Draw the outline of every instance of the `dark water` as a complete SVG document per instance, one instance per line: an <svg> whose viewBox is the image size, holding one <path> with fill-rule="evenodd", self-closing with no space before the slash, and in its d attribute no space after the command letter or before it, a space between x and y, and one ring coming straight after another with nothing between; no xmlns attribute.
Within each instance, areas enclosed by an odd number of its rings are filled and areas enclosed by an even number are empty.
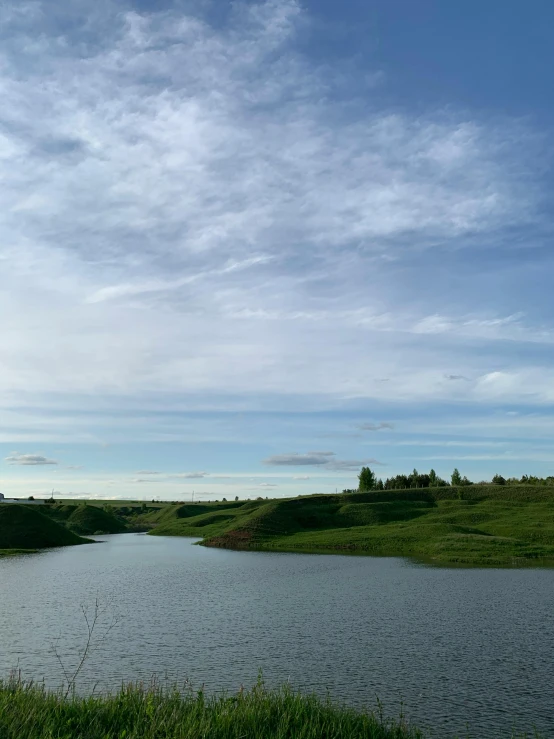
<svg viewBox="0 0 554 739"><path fill-rule="evenodd" d="M64 678L51 646L57 638L61 658L69 670L85 640L85 623L79 606L91 607L96 597L110 609L100 620L99 636L114 612L120 620L92 654L78 680L81 688L107 689L128 680L148 680L154 675L172 682L188 679L198 688L204 682L208 691L253 685L261 669L268 686L290 681L294 687L326 693L351 705L375 707L376 695L383 701L386 712L397 716L401 709L416 725L433 727L433 737L451 737L469 728L472 737L506 737L514 726L527 731L534 725L548 736L554 736L554 570L515 570L435 569L400 559L236 552L191 546L192 540L131 534L103 537L103 543L62 549L34 555L0 559L0 675L19 667L24 677L44 678L57 688Z"/></svg>

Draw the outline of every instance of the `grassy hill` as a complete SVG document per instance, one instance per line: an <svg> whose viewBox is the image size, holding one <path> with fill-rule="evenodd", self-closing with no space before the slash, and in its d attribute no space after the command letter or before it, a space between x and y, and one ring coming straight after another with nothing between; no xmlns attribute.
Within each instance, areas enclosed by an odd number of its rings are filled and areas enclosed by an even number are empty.
<svg viewBox="0 0 554 739"><path fill-rule="evenodd" d="M74 506L67 519L67 526L73 531L79 534L107 534L122 533L126 531L126 525L112 513L96 506L84 505Z"/></svg>
<svg viewBox="0 0 554 739"><path fill-rule="evenodd" d="M159 517L151 534L201 537L206 546L248 549L324 552L416 557L438 563L457 563L481 565L501 565L535 563L539 560L554 560L554 490L542 486L475 486L310 496L301 498L257 501L247 503L175 507L150 515ZM186 517L178 511L186 507Z"/></svg>
<svg viewBox="0 0 554 739"><path fill-rule="evenodd" d="M35 508L30 506L11 504L0 504L0 550L34 550L44 548L63 546L86 543L88 540L81 537L40 512Z"/></svg>

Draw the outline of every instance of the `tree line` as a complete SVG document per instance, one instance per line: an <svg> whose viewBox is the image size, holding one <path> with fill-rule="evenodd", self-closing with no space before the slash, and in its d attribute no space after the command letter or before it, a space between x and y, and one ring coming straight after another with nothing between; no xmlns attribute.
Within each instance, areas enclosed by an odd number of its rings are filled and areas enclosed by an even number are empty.
<svg viewBox="0 0 554 739"><path fill-rule="evenodd" d="M358 486L357 491L361 492L373 490L388 490L455 486L467 486L476 484L465 476L462 476L456 467L453 471L449 481L443 479L432 469L427 473L421 473L414 469L410 475L401 474L385 479L378 478L374 471L367 467L362 467L358 476ZM491 481L481 481L477 484L514 485L518 484L535 485L554 485L554 475L543 478L535 476L524 475L520 478L513 477L505 478L499 474L495 474ZM353 490L343 490L343 492L357 492Z"/></svg>

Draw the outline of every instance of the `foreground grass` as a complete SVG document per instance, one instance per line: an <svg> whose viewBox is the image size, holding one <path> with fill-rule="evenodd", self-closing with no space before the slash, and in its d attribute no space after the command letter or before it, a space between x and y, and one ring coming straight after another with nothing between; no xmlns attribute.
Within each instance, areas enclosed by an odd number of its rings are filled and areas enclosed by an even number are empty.
<svg viewBox="0 0 554 739"><path fill-rule="evenodd" d="M266 691L262 683L249 691L241 692L231 697L206 697L203 692L193 693L169 692L154 688L145 689L139 685L126 687L116 694L109 696L77 697L48 692L43 688L12 681L0 684L0 739L149 739L362 739L423 739L425 734L400 722L387 721L369 713L362 713L336 706L313 695L303 696L286 687L276 691Z"/></svg>
<svg viewBox="0 0 554 739"><path fill-rule="evenodd" d="M221 504L217 507L185 505L173 506L149 515L155 535L197 536L207 546L278 551L332 552L386 556L409 556L440 564L458 564L484 566L554 564L554 490L522 486L501 488L473 486L465 489L447 488L312 496L303 498L256 501L243 504Z"/></svg>

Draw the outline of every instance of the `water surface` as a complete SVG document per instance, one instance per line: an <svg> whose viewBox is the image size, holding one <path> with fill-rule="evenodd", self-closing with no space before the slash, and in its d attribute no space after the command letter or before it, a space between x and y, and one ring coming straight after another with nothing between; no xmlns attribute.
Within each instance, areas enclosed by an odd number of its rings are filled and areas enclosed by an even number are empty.
<svg viewBox="0 0 554 739"><path fill-rule="evenodd" d="M389 713L397 716L401 708L416 725L434 727L433 736L450 737L469 728L472 737L508 737L513 726L529 730L533 724L548 736L554 736L554 570L435 569L402 559L277 553L238 552L193 546L191 539L126 534L102 537L100 543L0 559L0 676L17 667L25 677L42 678L57 688L63 681L63 673L53 651L54 643L68 672L76 663L87 633L80 606L90 609L96 598L108 609L96 634L100 635L114 613L119 621L88 659L78 681L81 689L109 689L131 680L148 680L154 675L171 682L188 680L211 691L253 685L261 669L268 686L290 681L293 686L326 694L354 706L374 708L377 695Z"/></svg>

